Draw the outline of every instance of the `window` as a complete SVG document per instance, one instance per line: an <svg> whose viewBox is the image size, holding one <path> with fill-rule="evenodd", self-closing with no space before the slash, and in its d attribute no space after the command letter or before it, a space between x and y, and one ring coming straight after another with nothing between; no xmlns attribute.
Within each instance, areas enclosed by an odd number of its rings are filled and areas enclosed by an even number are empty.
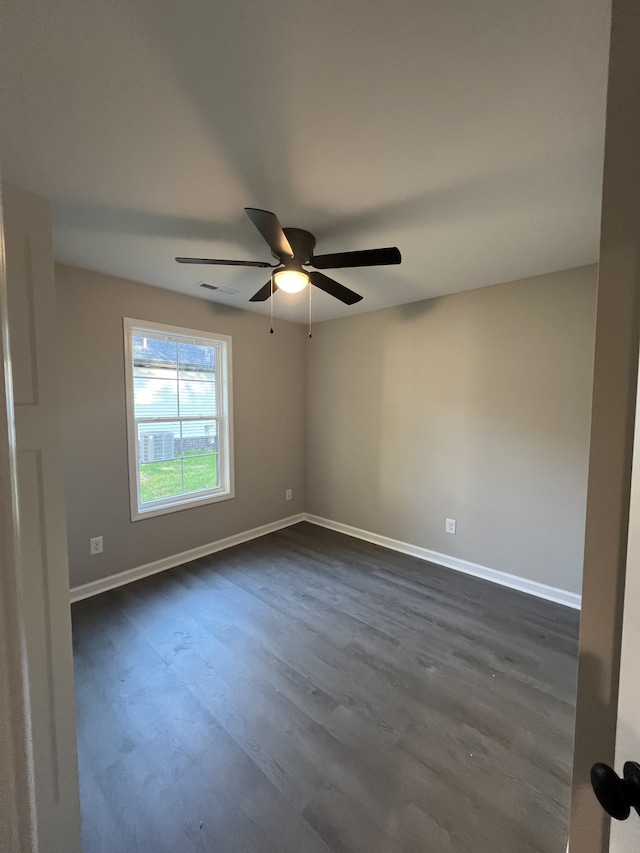
<svg viewBox="0 0 640 853"><path fill-rule="evenodd" d="M231 337L125 318L126 390L131 518L135 520L234 497L231 416Z"/></svg>

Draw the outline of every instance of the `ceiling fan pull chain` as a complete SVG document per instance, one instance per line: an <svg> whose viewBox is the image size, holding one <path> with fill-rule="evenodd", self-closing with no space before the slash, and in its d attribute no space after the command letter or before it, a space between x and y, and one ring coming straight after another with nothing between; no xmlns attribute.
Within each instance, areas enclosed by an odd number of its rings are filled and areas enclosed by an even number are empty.
<svg viewBox="0 0 640 853"><path fill-rule="evenodd" d="M274 334L273 321L273 306L274 298L273 277L272 273L270 280L271 289L270 310L270 334Z"/></svg>
<svg viewBox="0 0 640 853"><path fill-rule="evenodd" d="M308 284L309 302L309 332L308 337L312 339L312 288L310 283Z"/></svg>

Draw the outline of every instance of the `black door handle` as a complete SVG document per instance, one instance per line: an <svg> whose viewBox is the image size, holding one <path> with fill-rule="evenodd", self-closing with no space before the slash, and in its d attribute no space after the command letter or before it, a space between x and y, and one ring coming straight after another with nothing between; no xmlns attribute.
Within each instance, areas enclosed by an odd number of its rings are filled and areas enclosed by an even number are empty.
<svg viewBox="0 0 640 853"><path fill-rule="evenodd" d="M622 780L612 768L603 763L595 763L591 769L591 783L595 794L603 809L612 817L618 820L625 820L629 817L632 806L640 814L640 763L629 761L624 764Z"/></svg>

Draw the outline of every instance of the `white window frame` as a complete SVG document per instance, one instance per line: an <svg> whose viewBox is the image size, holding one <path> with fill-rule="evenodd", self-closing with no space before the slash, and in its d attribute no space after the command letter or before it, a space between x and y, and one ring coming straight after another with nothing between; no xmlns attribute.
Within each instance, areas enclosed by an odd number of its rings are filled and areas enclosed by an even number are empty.
<svg viewBox="0 0 640 853"><path fill-rule="evenodd" d="M124 333L126 410L131 521L136 521L190 508L234 498L232 375L232 341L230 336L125 317L123 321ZM216 386L219 397L220 413L213 417L209 416L201 420L217 421L219 486L215 489L174 496L143 504L140 499L138 423L193 422L193 418L168 417L148 419L135 417L133 360L132 341L134 334L143 336L146 330L150 336L161 334L172 340L218 346L219 357L216 361Z"/></svg>

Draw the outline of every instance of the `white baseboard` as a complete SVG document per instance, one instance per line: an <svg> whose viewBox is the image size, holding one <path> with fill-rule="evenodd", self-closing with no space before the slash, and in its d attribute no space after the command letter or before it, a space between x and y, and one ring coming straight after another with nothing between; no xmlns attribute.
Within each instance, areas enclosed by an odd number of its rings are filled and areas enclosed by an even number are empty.
<svg viewBox="0 0 640 853"><path fill-rule="evenodd" d="M304 520L317 525L430 562L529 594L576 609L581 608L581 595L493 569L461 559L387 537L311 514L305 513Z"/></svg>
<svg viewBox="0 0 640 853"><path fill-rule="evenodd" d="M135 568L75 587L71 588L71 603L75 602L183 564L193 560L205 557L217 552L254 539L287 527L305 520L305 514L299 514L267 524L176 554L161 559Z"/></svg>

